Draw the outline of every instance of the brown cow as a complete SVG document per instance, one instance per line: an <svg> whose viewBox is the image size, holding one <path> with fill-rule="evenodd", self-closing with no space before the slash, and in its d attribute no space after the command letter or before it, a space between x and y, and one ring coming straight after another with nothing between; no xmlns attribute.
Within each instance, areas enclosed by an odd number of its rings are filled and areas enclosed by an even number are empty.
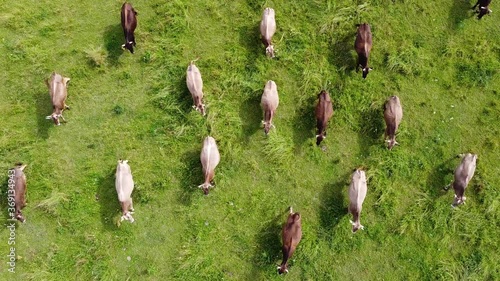
<svg viewBox="0 0 500 281"><path fill-rule="evenodd" d="M205 180L203 184L199 185L199 186L203 191L206 196L209 192L209 188L213 186L211 183L215 175L215 171L214 171L220 160L220 156L215 139L209 136L204 139L203 146L200 156L200 160L202 164L203 172Z"/></svg>
<svg viewBox="0 0 500 281"><path fill-rule="evenodd" d="M397 130L403 116L402 106L398 97L396 96L391 96L386 102L384 106L384 117L386 125L385 138L389 137L389 140L387 140L389 150L392 149L394 145L400 145L395 139Z"/></svg>
<svg viewBox="0 0 500 281"><path fill-rule="evenodd" d="M455 192L455 197L452 206L453 207L457 206L461 204L465 204L466 197L464 196L465 190L474 174L476 166L477 155L468 153L463 156L462 161L456 169L454 173L454 180L452 184Z"/></svg>
<svg viewBox="0 0 500 281"><path fill-rule="evenodd" d="M333 109L332 102L328 93L323 89L318 95L318 101L315 112L317 121L317 133L316 137L317 141L316 144L319 145L326 136L326 130L327 124L329 120L333 115Z"/></svg>
<svg viewBox="0 0 500 281"><path fill-rule="evenodd" d="M134 51L133 46L136 46L136 43L134 33L137 25L137 21L136 17L137 13L134 9L131 4L127 3L123 3L121 10L121 24L124 32L125 40L125 44L122 45L122 48L128 49L133 55Z"/></svg>
<svg viewBox="0 0 500 281"><path fill-rule="evenodd" d="M493 11L489 9L489 5L491 2L491 0L478 0L474 6L472 8L473 11L477 6L479 8L475 11L478 15L477 19L481 19L483 16L492 12Z"/></svg>
<svg viewBox="0 0 500 281"><path fill-rule="evenodd" d="M368 60L372 46L372 35L370 27L366 22L358 26L357 32L357 36L355 42L355 49L358 55L358 64L356 68L361 67L363 72L363 78L365 79L372 68L368 68Z"/></svg>
<svg viewBox="0 0 500 281"><path fill-rule="evenodd" d="M25 222L26 220L22 214L21 210L26 206L26 196L27 184L26 177L24 173L24 170L27 165L23 165L19 163L10 173L13 177L14 192L15 212L15 218L21 222Z"/></svg>
<svg viewBox="0 0 500 281"><path fill-rule="evenodd" d="M266 84L264 90L261 100L261 106L264 112L264 119L263 121L265 134L268 134L271 127L274 127L272 120L276 110L279 104L279 99L276 82L269 80Z"/></svg>
<svg viewBox="0 0 500 281"><path fill-rule="evenodd" d="M49 89L49 94L50 94L53 107L53 111L52 115L47 116L46 119L52 119L56 125L60 125L59 117L65 122L66 121L62 114L65 109L69 109L71 108L67 105L65 103L67 96L67 85L71 78L64 77L54 72L53 72L50 78L45 80L46 83Z"/></svg>
<svg viewBox="0 0 500 281"><path fill-rule="evenodd" d="M273 46L271 42L273 36L276 30L275 13L274 9L270 8L265 8L260 25L261 39L262 43L265 45L266 49L266 55L270 56L271 58L274 57L274 50Z"/></svg>
<svg viewBox="0 0 500 281"><path fill-rule="evenodd" d="M283 258L281 265L277 267L279 275L285 272L288 273L288 261L292 256L296 248L302 237L301 222L301 217L299 213L293 213L292 207L290 207L290 212L287 221L284 225L282 229L282 239L283 244L282 248Z"/></svg>

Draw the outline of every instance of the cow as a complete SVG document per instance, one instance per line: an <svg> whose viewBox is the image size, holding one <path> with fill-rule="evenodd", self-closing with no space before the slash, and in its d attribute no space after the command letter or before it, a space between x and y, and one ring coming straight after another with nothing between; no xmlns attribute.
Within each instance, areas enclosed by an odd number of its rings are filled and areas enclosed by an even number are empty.
<svg viewBox="0 0 500 281"><path fill-rule="evenodd" d="M391 150L394 146L399 144L395 139L397 130L403 116L402 105L401 107L400 99L396 96L392 96L385 102L384 109L384 119L386 124L385 137L383 138L389 138L387 141L388 145L388 149Z"/></svg>
<svg viewBox="0 0 500 281"><path fill-rule="evenodd" d="M134 50L133 48L136 44L134 33L137 25L137 19L136 17L137 13L134 9L131 4L127 3L123 3L121 10L121 25L123 29L124 33L125 40L125 44L122 45L122 48L128 49L133 55Z"/></svg>
<svg viewBox="0 0 500 281"><path fill-rule="evenodd" d="M275 56L274 53L274 48L271 42L273 36L276 30L275 13L274 9L270 8L265 8L260 25L261 39L262 42L266 48L266 55L272 58Z"/></svg>
<svg viewBox="0 0 500 281"><path fill-rule="evenodd" d="M65 102L67 97L67 86L70 79L54 72L53 71L50 78L45 80L46 85L49 89L49 95L50 95L53 108L53 113L45 118L49 120L53 120L55 125L60 125L60 117L65 123L66 121L62 114L65 109L71 109Z"/></svg>
<svg viewBox="0 0 500 281"><path fill-rule="evenodd" d="M330 119L333 115L333 109L332 102L329 95L327 91L323 90L318 94L318 101L315 112L316 116L317 123L317 127L316 144L319 146L323 139L326 138L326 130L327 124Z"/></svg>
<svg viewBox="0 0 500 281"><path fill-rule="evenodd" d="M16 219L23 223L27 221L26 220L23 215L21 211L26 205L26 198L27 182L26 177L24 173L24 170L27 165L25 165L18 163L15 168L11 170L12 171L8 173L13 176L13 182L9 181L9 185L12 184L15 186L13 187L14 193L15 215Z"/></svg>
<svg viewBox="0 0 500 281"><path fill-rule="evenodd" d="M372 35L370 27L366 22L358 26L357 32L357 36L355 42L355 49L358 55L358 61L357 70L360 66L362 68L363 76L365 80L368 74L372 69L368 67L368 60L372 46Z"/></svg>
<svg viewBox="0 0 500 281"><path fill-rule="evenodd" d="M132 175L130 166L128 164L128 160L123 160L119 159L116 171L116 177L115 184L118 197L122 210L122 215L120 221L128 220L132 223L134 222L134 218L131 216L134 212L133 204L131 196L134 188L134 183Z"/></svg>
<svg viewBox="0 0 500 281"><path fill-rule="evenodd" d="M491 0L478 0L474 6L472 8L473 11L477 6L479 8L475 11L478 15L477 19L481 19L483 16L492 12L493 11L489 9L489 5L491 2Z"/></svg>
<svg viewBox="0 0 500 281"><path fill-rule="evenodd" d="M283 259L281 265L277 267L278 272L279 274L288 273L288 261L292 256L294 252L302 237L301 222L301 217L299 213L294 213L292 207L290 207L290 211L287 220L282 229L282 240L283 244L282 247Z"/></svg>
<svg viewBox="0 0 500 281"><path fill-rule="evenodd" d="M200 160L202 164L202 169L204 176L205 180L203 184L197 186L202 189L205 195L208 195L210 187L214 186L210 183L213 181L215 174L215 169L218 164L220 160L220 156L215 139L211 136L207 136L204 140L202 150L200 156Z"/></svg>
<svg viewBox="0 0 500 281"><path fill-rule="evenodd" d="M271 127L274 127L272 120L276 110L279 104L279 98L277 88L277 86L275 82L271 80L268 80L264 88L263 94L261 100L261 106L264 112L264 119L262 122L264 125L264 131L267 136Z"/></svg>
<svg viewBox="0 0 500 281"><path fill-rule="evenodd" d="M463 155L462 161L456 169L454 173L454 180L452 183L453 188L455 192L454 203L453 201L452 207L455 207L461 204L465 204L466 197L464 196L465 190L474 174L476 166L477 155L469 153Z"/></svg>
<svg viewBox="0 0 500 281"><path fill-rule="evenodd" d="M349 220L352 226L352 232L355 233L359 229L364 229L360 222L360 214L362 209L362 205L366 196L367 190L367 183L366 176L364 171L360 169L356 169L353 173L351 177L351 182L349 188L349 212L353 215L353 220Z"/></svg>
<svg viewBox="0 0 500 281"><path fill-rule="evenodd" d="M196 60L190 62L186 72L186 80L187 86L191 94L194 103L193 108L198 111L204 116L205 114L205 106L202 102L203 96L203 83L200 71L199 70L194 63Z"/></svg>

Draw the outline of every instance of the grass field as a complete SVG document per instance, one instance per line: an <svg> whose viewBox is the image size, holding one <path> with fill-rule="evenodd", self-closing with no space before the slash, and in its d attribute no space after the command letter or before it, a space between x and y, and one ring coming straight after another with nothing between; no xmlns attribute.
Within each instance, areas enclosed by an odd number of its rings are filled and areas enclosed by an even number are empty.
<svg viewBox="0 0 500 281"><path fill-rule="evenodd" d="M491 2L493 13L478 21L469 9L475 3L462 0L429 1L425 0L245 1L176 0L131 2L138 12L137 47L134 55L120 49L124 39L120 24L121 1L0 1L0 77L1 119L0 154L2 218L7 226L7 170L17 162L27 163L28 204L24 211L27 222L16 227L16 273L8 273L9 229L0 228L0 280L429 280L500 280L499 252L500 232L500 47L499 2ZM276 274L276 267L281 261L280 231L289 205L302 214L303 237L290 263L290 273L283 277ZM114 184L115 167L119 158L128 159L136 185L133 195L136 222L119 224L120 210ZM365 166L368 177L368 192L360 219L365 229L352 235L347 210L349 177L354 167ZM466 152L478 153L477 171L467 190L467 204L452 210L453 191L444 191L460 161L457 154ZM52 111L45 80L53 70L69 78L67 123L57 127L44 118ZM204 181L199 160L202 140L209 134L217 140L222 158L215 175L216 186L207 197L196 187ZM383 141L384 126L382 108L386 97L399 95L404 112L397 139L401 145L388 152ZM374 69L365 81L355 69L356 55L353 47L357 23L370 22L374 38L369 65ZM334 103L334 117L330 122L324 151L315 145L314 105L321 88L329 91ZM197 64L203 76L207 117L203 117L191 108L192 100L185 83L185 71L190 61L199 57ZM261 126L260 98L266 80L277 82L280 100L272 132L266 137ZM276 59L268 59L259 38L259 24L263 8L274 7L278 29L274 38Z"/></svg>

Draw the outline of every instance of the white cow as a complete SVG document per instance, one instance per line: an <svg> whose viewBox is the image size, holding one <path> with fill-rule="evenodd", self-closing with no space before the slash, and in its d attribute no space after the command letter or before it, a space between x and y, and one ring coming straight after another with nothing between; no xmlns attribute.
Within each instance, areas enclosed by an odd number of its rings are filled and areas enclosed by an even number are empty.
<svg viewBox="0 0 500 281"><path fill-rule="evenodd" d="M477 155L469 153L463 155L462 161L456 169L454 175L454 180L452 184L455 192L455 198L452 207L458 206L463 203L465 203L466 197L464 196L465 190L474 174L476 166Z"/></svg>
<svg viewBox="0 0 500 281"><path fill-rule="evenodd" d="M122 211L121 221L125 220L129 220L130 222L134 222L132 215L134 211L131 195L134 188L134 184L130 166L128 164L128 160L118 160L118 163L116 173L116 179L115 183L119 201L121 205Z"/></svg>
<svg viewBox="0 0 500 281"><path fill-rule="evenodd" d="M349 207L349 211L352 215L354 221L349 221L352 225L352 231L353 233L360 229L364 228L360 223L360 214L362 209L362 205L366 196L367 190L367 185L366 176L364 170L356 169L352 175L349 190L349 198L350 202Z"/></svg>
<svg viewBox="0 0 500 281"><path fill-rule="evenodd" d="M276 82L270 80L266 83L261 100L261 106L264 112L264 119L263 121L265 134L268 134L271 127L275 127L272 123L272 119L279 104L279 99Z"/></svg>

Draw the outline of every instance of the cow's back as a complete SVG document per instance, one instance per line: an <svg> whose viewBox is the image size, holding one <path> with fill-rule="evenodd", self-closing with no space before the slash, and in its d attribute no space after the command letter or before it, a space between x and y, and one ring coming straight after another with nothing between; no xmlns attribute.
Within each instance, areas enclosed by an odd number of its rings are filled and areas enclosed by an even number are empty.
<svg viewBox="0 0 500 281"><path fill-rule="evenodd" d="M277 86L275 82L271 80L269 80L266 84L262 97L261 101L261 105L264 110L268 110L275 111L279 104L279 98L277 90Z"/></svg>
<svg viewBox="0 0 500 281"><path fill-rule="evenodd" d="M300 242L302 235L300 214L296 213L289 215L286 223L283 227L282 234L283 245L290 246L293 248Z"/></svg>
<svg viewBox="0 0 500 281"><path fill-rule="evenodd" d="M355 41L355 48L358 54L363 54L367 57L371 50L372 44L372 35L370 27L367 23L363 23L358 27L356 40Z"/></svg>
<svg viewBox="0 0 500 281"><path fill-rule="evenodd" d="M135 30L137 23L136 17L136 13L133 7L129 3L125 3L122 5L121 14L121 20L122 28L127 31L132 32Z"/></svg>
<svg viewBox="0 0 500 281"><path fill-rule="evenodd" d="M64 108L64 102L67 96L67 86L66 84L67 82L63 76L54 72L51 76L48 83L50 95L52 100L52 104L56 107L60 109Z"/></svg>
<svg viewBox="0 0 500 281"><path fill-rule="evenodd" d="M200 157L202 163L203 171L205 175L209 172L215 169L215 168L218 164L220 160L220 155L214 138L209 136L204 139L202 151Z"/></svg>
<svg viewBox="0 0 500 281"><path fill-rule="evenodd" d="M318 119L322 119L326 122L332 117L333 113L333 109L332 102L329 95L326 91L322 91L319 96L318 105L317 103L316 110L316 118Z"/></svg>
<svg viewBox="0 0 500 281"><path fill-rule="evenodd" d="M385 104L384 117L387 123L388 122L394 122L393 126L397 127L399 124L401 120L403 115L402 108L400 101L400 99L396 96L392 96L387 100Z"/></svg>
<svg viewBox="0 0 500 281"><path fill-rule="evenodd" d="M203 94L203 83L200 71L199 70L192 62L188 67L186 73L186 82L189 90L192 95L202 96Z"/></svg>
<svg viewBox="0 0 500 281"><path fill-rule="evenodd" d="M266 40L270 40L274 34L276 30L275 16L275 12L274 9L270 8L266 8L263 13L262 19L260 25L260 30L262 37L266 39Z"/></svg>
<svg viewBox="0 0 500 281"><path fill-rule="evenodd" d="M349 189L349 194L350 206L349 208L351 212L360 212L362 208L362 205L366 196L367 190L366 176L364 171L358 169L352 174L351 181Z"/></svg>
<svg viewBox="0 0 500 281"><path fill-rule="evenodd" d="M23 208L25 204L26 181L26 177L22 169L25 167L21 168L18 167L14 169L14 179L15 183L14 184L15 196L15 200L16 204L20 204L21 205L17 207Z"/></svg>
<svg viewBox="0 0 500 281"><path fill-rule="evenodd" d="M118 163L116 174L116 179L115 181L116 189L118 196L120 202L126 201L130 197L134 187L133 177L132 176L130 166L126 163Z"/></svg>
<svg viewBox="0 0 500 281"><path fill-rule="evenodd" d="M471 154L466 154L462 160L461 164L459 165L455 171L455 175L454 176L458 186L465 188L468 184L470 180L473 176L475 172L476 164L476 156Z"/></svg>

